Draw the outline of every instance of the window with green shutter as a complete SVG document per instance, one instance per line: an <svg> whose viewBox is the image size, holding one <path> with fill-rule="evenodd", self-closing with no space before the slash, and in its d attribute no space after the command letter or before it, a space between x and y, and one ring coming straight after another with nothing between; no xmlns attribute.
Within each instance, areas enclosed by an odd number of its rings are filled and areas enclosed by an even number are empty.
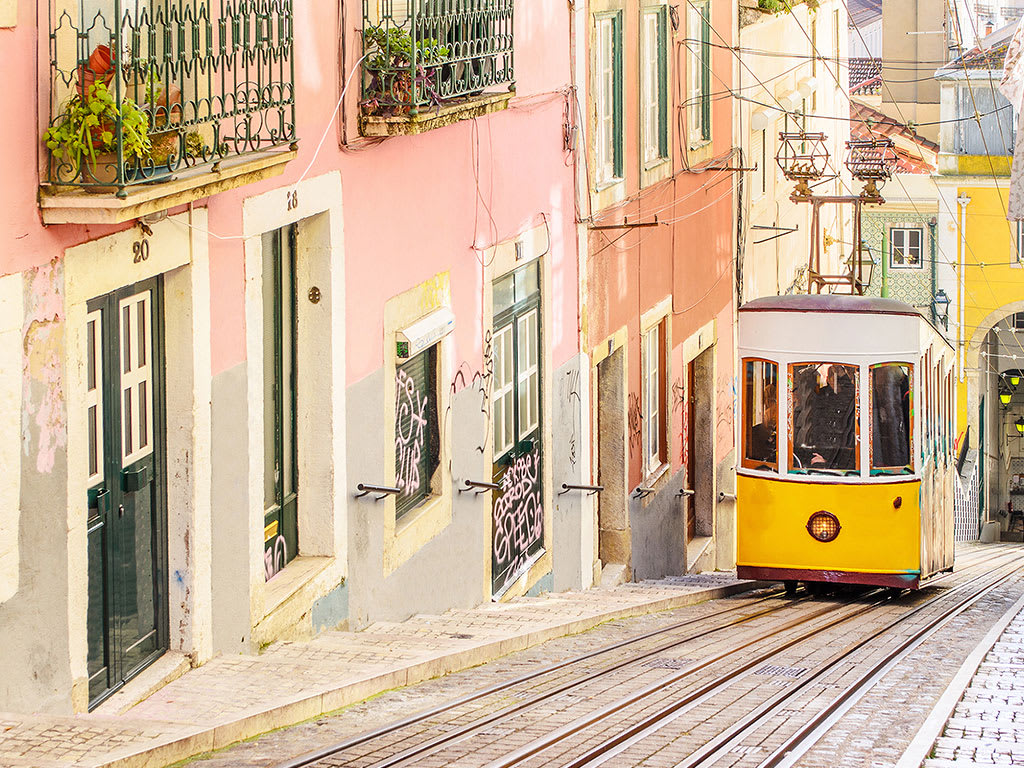
<svg viewBox="0 0 1024 768"><path fill-rule="evenodd" d="M616 13L599 15L595 19L595 49L594 96L596 127L595 145L595 180L598 185L607 184L623 176L624 163L623 158L622 33L622 11Z"/></svg>
<svg viewBox="0 0 1024 768"><path fill-rule="evenodd" d="M437 408L437 346L435 345L399 365L396 370L395 395L395 450L396 486L401 490L396 500L396 519L400 517L423 502L430 495L432 478L438 468L440 447Z"/></svg>
<svg viewBox="0 0 1024 768"><path fill-rule="evenodd" d="M641 63L642 71L641 112L643 143L643 159L645 167L649 167L668 157L668 101L667 10L665 6L643 11L641 27Z"/></svg>
<svg viewBox="0 0 1024 768"><path fill-rule="evenodd" d="M711 140L711 103L710 92L711 69L710 20L711 6L708 0L701 2L690 2L687 20L688 76L688 140L691 148L699 146Z"/></svg>

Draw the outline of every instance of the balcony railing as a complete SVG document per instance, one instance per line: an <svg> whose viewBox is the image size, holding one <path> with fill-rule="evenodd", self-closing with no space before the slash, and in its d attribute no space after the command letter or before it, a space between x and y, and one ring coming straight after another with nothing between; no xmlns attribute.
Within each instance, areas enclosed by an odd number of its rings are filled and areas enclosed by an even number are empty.
<svg viewBox="0 0 1024 768"><path fill-rule="evenodd" d="M295 143L295 113L292 0L49 0L50 125L43 138L50 155L46 182L55 187L82 187L126 197L131 186L169 180L190 169L211 166L214 171L222 161L289 147Z"/></svg>
<svg viewBox="0 0 1024 768"><path fill-rule="evenodd" d="M363 46L362 115L369 117L415 117L420 111L435 109L475 97L497 86L514 87L513 46L513 0L363 0Z"/></svg>

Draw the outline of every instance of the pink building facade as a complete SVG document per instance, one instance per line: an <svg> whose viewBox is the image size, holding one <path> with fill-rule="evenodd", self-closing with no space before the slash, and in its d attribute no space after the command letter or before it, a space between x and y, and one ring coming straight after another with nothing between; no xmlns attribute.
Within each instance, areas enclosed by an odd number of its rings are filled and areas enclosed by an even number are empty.
<svg viewBox="0 0 1024 768"><path fill-rule="evenodd" d="M0 123L0 233L0 428L6 477L0 483L0 614L8 665L0 699L8 710L66 712L92 709L158 658L198 665L218 653L253 652L274 641L545 590L590 587L595 574L594 506L584 494L561 487L590 482L589 364L580 356L581 319L569 10L556 0L494 0L486 16L431 16L416 3L179 0L160 4L131 0L5 0L0 17L10 119ZM117 120L84 125L92 144L114 143L97 162L74 158L73 131L48 136L64 155L56 160L40 137L66 117L68 103L103 97L99 82L120 110ZM148 146L133 155L132 108L148 132ZM402 60L402 43L411 41L418 63Z"/></svg>
<svg viewBox="0 0 1024 768"><path fill-rule="evenodd" d="M577 6L575 36L588 137L580 183L585 186L583 222L586 230L582 261L584 299L582 347L590 365L593 478L603 487L597 509L597 555L605 583L735 567L735 487L734 416L736 397L734 326L737 278L736 211L744 162L734 146L732 83L737 4L695 0L676 6L666 2L632 3L622 0L591 0Z"/></svg>

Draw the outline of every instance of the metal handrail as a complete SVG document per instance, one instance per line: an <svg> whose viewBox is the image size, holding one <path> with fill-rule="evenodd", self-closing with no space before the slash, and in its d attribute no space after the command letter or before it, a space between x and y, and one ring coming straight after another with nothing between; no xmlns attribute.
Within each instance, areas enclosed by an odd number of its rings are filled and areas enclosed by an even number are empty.
<svg viewBox="0 0 1024 768"><path fill-rule="evenodd" d="M605 486L597 485L586 485L562 483L562 489L558 495L562 495L571 490L587 491L592 496L603 491Z"/></svg>
<svg viewBox="0 0 1024 768"><path fill-rule="evenodd" d="M402 489L395 487L372 484L358 483L357 490L361 492L354 495L357 499L372 493L376 493L381 494L374 498L378 501L383 499L390 495L399 495Z"/></svg>
<svg viewBox="0 0 1024 768"><path fill-rule="evenodd" d="M476 481L465 479L464 481L464 487L458 489L460 493L465 492L472 491L477 494L485 492L489 490L500 490L501 486L497 483L482 481Z"/></svg>

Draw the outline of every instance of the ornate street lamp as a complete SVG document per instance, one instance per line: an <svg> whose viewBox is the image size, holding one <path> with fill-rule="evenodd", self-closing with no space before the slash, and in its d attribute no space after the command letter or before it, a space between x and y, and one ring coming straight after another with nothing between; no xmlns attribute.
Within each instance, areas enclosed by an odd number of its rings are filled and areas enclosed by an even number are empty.
<svg viewBox="0 0 1024 768"><path fill-rule="evenodd" d="M1008 387L1001 383L999 387L999 398L1000 402L1004 408L1008 407L1012 398L1012 392Z"/></svg>
<svg viewBox="0 0 1024 768"><path fill-rule="evenodd" d="M808 182L820 180L825 174L829 160L829 154L826 144L827 136L821 132L779 132L780 145L776 157L776 161L783 174L788 180L798 182L792 197L806 199L812 195Z"/></svg>
<svg viewBox="0 0 1024 768"><path fill-rule="evenodd" d="M933 310L933 316L936 322L940 322L945 330L948 330L948 315L950 299L943 289L940 288L936 293L933 298L932 306Z"/></svg>
<svg viewBox="0 0 1024 768"><path fill-rule="evenodd" d="M1021 416L1014 422L1018 435L1024 435L1024 416Z"/></svg>
<svg viewBox="0 0 1024 768"><path fill-rule="evenodd" d="M861 196L866 202L878 202L882 200L877 184L890 179L896 162L895 146L892 140L887 138L874 138L872 139L853 139L846 142L846 158L844 162L853 177L865 183Z"/></svg>

